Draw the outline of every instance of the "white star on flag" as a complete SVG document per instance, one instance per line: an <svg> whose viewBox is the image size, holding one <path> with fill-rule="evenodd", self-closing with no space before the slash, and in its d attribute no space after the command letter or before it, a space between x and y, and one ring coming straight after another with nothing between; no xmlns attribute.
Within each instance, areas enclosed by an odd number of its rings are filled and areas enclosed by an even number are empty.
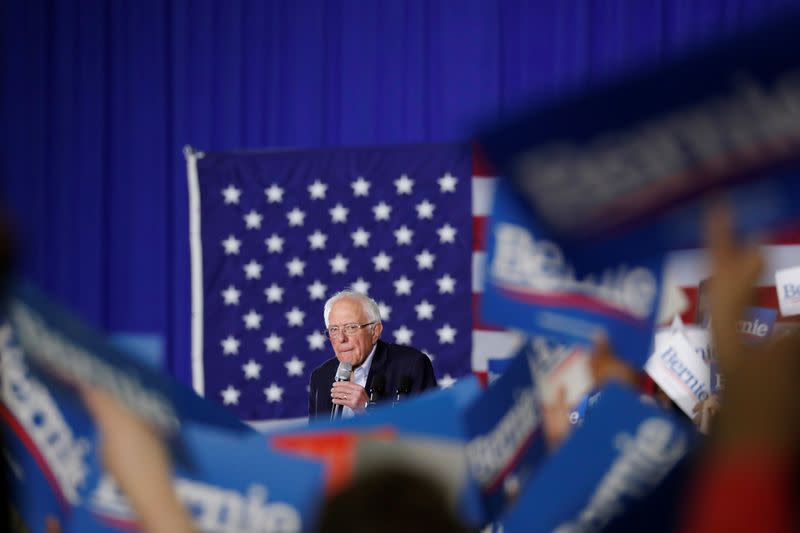
<svg viewBox="0 0 800 533"><path fill-rule="evenodd" d="M283 388L272 382L269 387L265 388L263 391L266 397L267 402L271 403L281 401L283 392Z"/></svg>
<svg viewBox="0 0 800 533"><path fill-rule="evenodd" d="M283 249L284 239L277 234L273 233L269 238L264 241L268 249L268 253L280 253Z"/></svg>
<svg viewBox="0 0 800 533"><path fill-rule="evenodd" d="M317 229L314 233L308 236L309 245L311 250L318 249L324 249L326 244L327 239L327 235L318 230Z"/></svg>
<svg viewBox="0 0 800 533"><path fill-rule="evenodd" d="M406 174L402 174L400 178L394 181L396 189L396 193L400 195L411 194L414 183Z"/></svg>
<svg viewBox="0 0 800 533"><path fill-rule="evenodd" d="M436 330L436 332L439 338L439 342L442 344L453 344L454 340L457 330L453 328L446 322L442 327Z"/></svg>
<svg viewBox="0 0 800 533"><path fill-rule="evenodd" d="M331 217L332 223L346 223L349 209L345 208L341 203L337 203L329 212Z"/></svg>
<svg viewBox="0 0 800 533"><path fill-rule="evenodd" d="M252 379L256 379L260 378L260 374L262 366L252 359L251 359L244 365L242 365L242 369L244 372L245 378L249 380Z"/></svg>
<svg viewBox="0 0 800 533"><path fill-rule="evenodd" d="M436 307L424 299L419 304L414 307L416 311L418 320L431 319L433 318L433 312Z"/></svg>
<svg viewBox="0 0 800 533"><path fill-rule="evenodd" d="M287 270L290 277L301 276L304 274L305 262L300 260L298 257L294 257L292 260L286 263Z"/></svg>
<svg viewBox="0 0 800 533"><path fill-rule="evenodd" d="M254 260L252 260L244 265L243 269L246 275L246 279L260 279L263 266L259 263Z"/></svg>
<svg viewBox="0 0 800 533"><path fill-rule="evenodd" d="M320 332L315 330L314 332L306 337L308 344L310 350L323 350L325 346L326 336Z"/></svg>
<svg viewBox="0 0 800 533"><path fill-rule="evenodd" d="M254 210L250 210L243 218L246 224L246 229L260 229L263 218L264 216Z"/></svg>
<svg viewBox="0 0 800 533"><path fill-rule="evenodd" d="M234 186L235 185L231 184L221 191L224 198L224 204L238 204L240 197L242 191Z"/></svg>
<svg viewBox="0 0 800 533"><path fill-rule="evenodd" d="M440 389L444 389L449 388L456 383L457 380L453 378L450 374L445 374L438 382Z"/></svg>
<svg viewBox="0 0 800 533"><path fill-rule="evenodd" d="M402 276L393 282L395 289L395 295L411 295L411 288L413 284L413 281L408 279L405 275Z"/></svg>
<svg viewBox="0 0 800 533"><path fill-rule="evenodd" d="M282 302L282 297L284 289L276 284L277 283L273 283L264 290L268 303L278 303Z"/></svg>
<svg viewBox="0 0 800 533"><path fill-rule="evenodd" d="M359 177L357 180L351 183L351 188L352 186L354 196L368 196L371 184L368 180L367 182L363 177Z"/></svg>
<svg viewBox="0 0 800 533"><path fill-rule="evenodd" d="M378 303L379 311L382 321L388 321L390 318L392 307L386 304L386 303L382 301Z"/></svg>
<svg viewBox="0 0 800 533"><path fill-rule="evenodd" d="M404 225L394 231L394 235L396 239L398 245L410 245L412 237L414 232Z"/></svg>
<svg viewBox="0 0 800 533"><path fill-rule="evenodd" d="M454 243L457 230L449 224L445 223L443 226L436 230L439 237L440 243Z"/></svg>
<svg viewBox="0 0 800 533"><path fill-rule="evenodd" d="M325 199L326 191L328 186L317 179L316 181L307 187L311 199Z"/></svg>
<svg viewBox="0 0 800 533"><path fill-rule="evenodd" d="M314 283L308 286L308 297L314 300L321 300L325 298L325 290L329 287L323 283L319 280L315 278Z"/></svg>
<svg viewBox="0 0 800 533"><path fill-rule="evenodd" d="M264 344L267 352L278 352L282 349L283 338L272 332L269 336L263 339Z"/></svg>
<svg viewBox="0 0 800 533"><path fill-rule="evenodd" d="M245 324L246 329L258 329L261 327L262 315L258 313L253 309L252 309L246 314L242 318Z"/></svg>
<svg viewBox="0 0 800 533"><path fill-rule="evenodd" d="M309 294L310 300L320 300L325 298L325 294L328 287L319 280L315 280L312 284L307 287Z"/></svg>
<svg viewBox="0 0 800 533"><path fill-rule="evenodd" d="M232 235L229 235L227 239L223 240L222 243L225 251L225 255L238 255L240 250L241 242Z"/></svg>
<svg viewBox="0 0 800 533"><path fill-rule="evenodd" d="M437 180L440 188L440 192L444 193L447 192L455 192L456 183L459 180L448 172L443 176Z"/></svg>
<svg viewBox="0 0 800 533"><path fill-rule="evenodd" d="M410 345L414 332L408 328L404 325L402 325L392 333L395 339L395 343L399 344Z"/></svg>
<svg viewBox="0 0 800 533"><path fill-rule="evenodd" d="M432 254L425 248L421 253L415 256L418 265L418 269L423 270L431 270L433 267L433 263L436 256Z"/></svg>
<svg viewBox="0 0 800 533"><path fill-rule="evenodd" d="M290 360L284 363L285 368L286 366L288 376L302 376L305 362L300 360L294 355Z"/></svg>
<svg viewBox="0 0 800 533"><path fill-rule="evenodd" d="M276 184L272 184L270 187L266 188L264 192L266 193L268 203L281 203L283 199L284 190Z"/></svg>
<svg viewBox="0 0 800 533"><path fill-rule="evenodd" d="M223 399L223 405L237 405L239 400L240 391L232 386L233 385L228 385L228 387L220 392Z"/></svg>
<svg viewBox="0 0 800 533"><path fill-rule="evenodd" d="M223 297L225 305L238 305L241 293L237 288L232 285L230 285L221 293Z"/></svg>
<svg viewBox="0 0 800 533"><path fill-rule="evenodd" d="M291 327L296 326L302 326L304 321L305 313L297 307L295 305L289 312L285 313L286 318L289 326Z"/></svg>
<svg viewBox="0 0 800 533"><path fill-rule="evenodd" d="M438 286L439 294L450 293L454 293L454 289L456 280L446 273L445 275L437 279L436 282Z"/></svg>
<svg viewBox="0 0 800 533"><path fill-rule="evenodd" d="M372 260L374 264L375 271L389 271L392 258L383 251L381 251L378 255L373 257Z"/></svg>
<svg viewBox="0 0 800 533"><path fill-rule="evenodd" d="M385 220L389 220L391 211L391 206L382 201L376 205L372 208L374 215L376 221Z"/></svg>
<svg viewBox="0 0 800 533"><path fill-rule="evenodd" d="M349 260L343 256L339 252L335 257L329 260L329 265L330 263L332 273L346 273Z"/></svg>
<svg viewBox="0 0 800 533"><path fill-rule="evenodd" d="M231 335L230 335L224 339L220 343L223 349L223 355L237 355L240 343L240 341Z"/></svg>
<svg viewBox="0 0 800 533"><path fill-rule="evenodd" d="M433 215L435 209L435 205L431 203L425 198L423 201L415 206L417 213L419 219L431 219Z"/></svg>
<svg viewBox="0 0 800 533"><path fill-rule="evenodd" d="M361 226L355 232L351 233L351 237L353 241L353 247L367 247L369 240L371 234L363 229Z"/></svg>
<svg viewBox="0 0 800 533"><path fill-rule="evenodd" d="M368 294L369 289L372 285L361 277L359 277L356 281L352 283L351 287L355 291L362 294Z"/></svg>
<svg viewBox="0 0 800 533"><path fill-rule="evenodd" d="M294 227L303 225L306 213L297 207L296 207L289 211L286 215L290 226Z"/></svg>

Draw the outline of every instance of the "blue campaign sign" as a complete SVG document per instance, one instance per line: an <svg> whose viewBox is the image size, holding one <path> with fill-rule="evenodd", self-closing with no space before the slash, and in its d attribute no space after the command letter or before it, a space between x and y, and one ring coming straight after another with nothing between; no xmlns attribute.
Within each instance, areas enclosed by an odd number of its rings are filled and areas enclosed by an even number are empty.
<svg viewBox="0 0 800 533"><path fill-rule="evenodd" d="M173 486L179 499L189 511L199 531L258 533L269 531L288 533L312 532L318 508L322 500L322 471L319 463L268 450L263 438L258 434L245 435L189 423L183 429L184 444L190 465L177 468L173 478ZM92 487L80 512L76 514L70 530L93 533L107 531L130 531L138 528L135 516L124 497L111 478L95 462L93 469Z"/></svg>
<svg viewBox="0 0 800 533"><path fill-rule="evenodd" d="M524 486L531 477L536 467L548 453L541 423L541 410L527 346L515 356L502 376L497 379L464 413L464 421L469 439L466 449L467 459L471 473L480 488L489 521L495 519L516 496L520 486Z"/></svg>
<svg viewBox="0 0 800 533"><path fill-rule="evenodd" d="M617 353L637 369L643 366L650 352L652 333L659 304L663 264L663 256L632 262L622 262L611 268L579 276L563 253L559 243L539 225L527 206L507 181L498 179L488 233L485 281L481 311L483 319L487 322L520 329L567 344L590 344L597 333L605 332Z"/></svg>
<svg viewBox="0 0 800 533"><path fill-rule="evenodd" d="M497 380L510 366L513 358L503 357L505 358L489 358L487 362L487 371L488 383L490 384Z"/></svg>
<svg viewBox="0 0 800 533"><path fill-rule="evenodd" d="M765 342L769 339L777 317L777 310L769 308L750 307L745 310L745 315L737 324L738 331L747 342L755 344Z"/></svg>
<svg viewBox="0 0 800 533"><path fill-rule="evenodd" d="M459 515L475 527L485 522L486 513L477 486L470 475L465 452L468 437L464 422L464 412L480 395L480 386L474 376L462 378L450 388L437 391L430 391L404 401L395 406L383 405L360 416L334 421L313 422L306 427L288 431L277 430L264 436L271 448L320 461L325 467L325 485L330 492L362 475L381 467L397 465L435 477L457 504Z"/></svg>
<svg viewBox="0 0 800 533"><path fill-rule="evenodd" d="M64 524L87 488L90 458L92 451L91 441L94 431L93 425L78 402L48 389L31 373L7 323L2 323L0 329L0 411L2 416L3 434L2 443L5 460L9 466L10 506L18 520L30 531L45 531L47 522Z"/></svg>
<svg viewBox="0 0 800 533"><path fill-rule="evenodd" d="M642 403L636 394L618 385L613 384L603 388L589 418L569 436L562 446L538 471L507 515L501 519L504 532L549 532L596 531L650 493L691 450L693 429L658 407Z"/></svg>
<svg viewBox="0 0 800 533"><path fill-rule="evenodd" d="M193 421L245 432L251 430L222 408L203 399L173 379L155 370L145 363L119 350L102 335L88 327L73 315L50 301L40 292L29 284L16 284L9 293L6 312L15 334L22 347L30 367L52 388L63 387L63 383L91 383L112 393L131 410L169 435L179 432L182 421Z"/></svg>
<svg viewBox="0 0 800 533"><path fill-rule="evenodd" d="M515 184L540 224L559 239L567 256L583 271L614 264L624 257L647 257L666 250L702 246L702 219L709 194L722 193L733 210L737 229L748 234L796 220L800 214L800 114L797 103L800 98L800 35L796 32L800 19L796 10L756 29L730 38L659 67L634 73L617 81L568 96L488 129L480 141L490 160Z"/></svg>

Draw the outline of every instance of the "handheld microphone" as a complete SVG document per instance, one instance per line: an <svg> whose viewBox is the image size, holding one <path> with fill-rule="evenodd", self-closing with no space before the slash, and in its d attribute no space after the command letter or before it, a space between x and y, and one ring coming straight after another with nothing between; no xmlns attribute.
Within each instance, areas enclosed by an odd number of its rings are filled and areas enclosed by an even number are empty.
<svg viewBox="0 0 800 533"><path fill-rule="evenodd" d="M395 398L392 405L395 406L404 398L410 393L411 389L412 381L412 377L405 375L401 380L399 385L396 390L395 394Z"/></svg>
<svg viewBox="0 0 800 533"><path fill-rule="evenodd" d="M368 407L374 406L383 396L385 392L386 382L386 378L384 374L380 374L375 376L372 380L371 386L369 390L369 394Z"/></svg>
<svg viewBox="0 0 800 533"><path fill-rule="evenodd" d="M340 362L335 375L335 382L349 381L352 371L352 364L347 362ZM335 403L331 412L331 420L341 417L341 414L343 406Z"/></svg>

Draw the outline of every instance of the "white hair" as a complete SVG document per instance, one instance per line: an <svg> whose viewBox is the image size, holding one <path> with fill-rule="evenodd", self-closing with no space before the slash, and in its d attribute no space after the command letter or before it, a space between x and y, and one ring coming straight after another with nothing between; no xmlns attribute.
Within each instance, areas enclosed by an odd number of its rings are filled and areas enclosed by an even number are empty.
<svg viewBox="0 0 800 533"><path fill-rule="evenodd" d="M346 298L350 298L358 300L361 304L364 312L369 322L381 322L380 310L378 304L371 298L365 294L356 291L349 288L338 292L331 296L325 303L323 311L324 320L326 329L329 325L329 316L334 304L341 299Z"/></svg>

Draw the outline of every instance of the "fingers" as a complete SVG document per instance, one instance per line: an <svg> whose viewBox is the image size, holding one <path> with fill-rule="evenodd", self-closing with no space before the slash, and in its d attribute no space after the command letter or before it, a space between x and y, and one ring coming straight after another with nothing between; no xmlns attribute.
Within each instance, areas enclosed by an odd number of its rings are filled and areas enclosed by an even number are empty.
<svg viewBox="0 0 800 533"><path fill-rule="evenodd" d="M356 411L362 410L368 401L368 396L365 389L359 385L351 382L335 382L331 389L331 400L333 404L346 406Z"/></svg>
<svg viewBox="0 0 800 533"><path fill-rule="evenodd" d="M763 257L758 247L741 245L735 238L732 220L729 210L723 205L716 205L710 209L706 219L706 236L710 259L711 274L709 296L711 327L718 357L725 373L729 372L739 353L745 350L740 343L736 325L751 302L752 291L763 269L764 263Z"/></svg>

